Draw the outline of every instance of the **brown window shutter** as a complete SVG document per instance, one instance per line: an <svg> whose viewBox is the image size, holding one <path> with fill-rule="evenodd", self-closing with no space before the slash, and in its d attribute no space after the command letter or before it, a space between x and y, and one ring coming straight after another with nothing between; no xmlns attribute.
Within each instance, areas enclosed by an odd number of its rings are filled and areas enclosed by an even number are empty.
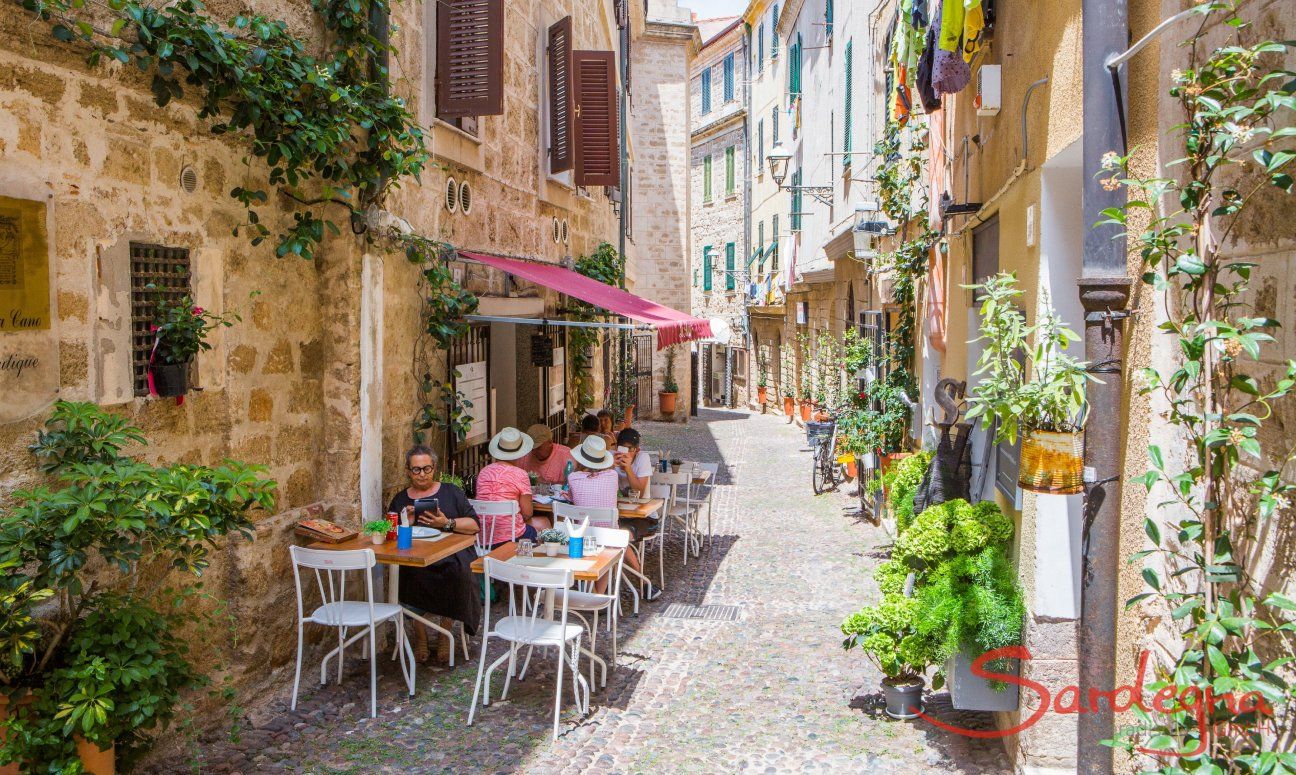
<svg viewBox="0 0 1296 775"><path fill-rule="evenodd" d="M571 78L572 68L572 18L568 16L550 27L548 31L548 81L550 106L549 115L550 133L550 171L556 173L571 169L573 165L572 123L573 99Z"/></svg>
<svg viewBox="0 0 1296 775"><path fill-rule="evenodd" d="M575 96L575 184L585 186L618 186L620 181L620 163L615 62L612 52L600 51L574 51L573 56L573 84Z"/></svg>
<svg viewBox="0 0 1296 775"><path fill-rule="evenodd" d="M446 118L503 114L503 100L504 0L437 0L436 108L438 116Z"/></svg>

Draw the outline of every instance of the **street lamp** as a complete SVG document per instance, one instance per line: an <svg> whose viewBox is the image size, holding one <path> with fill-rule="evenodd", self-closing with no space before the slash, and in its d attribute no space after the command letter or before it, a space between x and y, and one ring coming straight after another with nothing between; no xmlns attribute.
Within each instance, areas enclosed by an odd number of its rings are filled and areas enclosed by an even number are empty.
<svg viewBox="0 0 1296 775"><path fill-rule="evenodd" d="M791 158L791 154L781 142L775 145L766 156L769 170L777 186L781 188L787 173L788 164Z"/></svg>
<svg viewBox="0 0 1296 775"><path fill-rule="evenodd" d="M871 216L879 211L879 204L871 199L857 203L854 207L854 221L852 231L856 259L862 261L878 257L875 239L888 233L890 228L885 220L876 220Z"/></svg>
<svg viewBox="0 0 1296 775"><path fill-rule="evenodd" d="M782 143L777 143L766 156L770 173L779 189L795 194L800 193L806 193L824 205L831 206L833 198L833 188L829 186L806 186L800 185L784 186L783 182L787 176L788 165L792 155Z"/></svg>

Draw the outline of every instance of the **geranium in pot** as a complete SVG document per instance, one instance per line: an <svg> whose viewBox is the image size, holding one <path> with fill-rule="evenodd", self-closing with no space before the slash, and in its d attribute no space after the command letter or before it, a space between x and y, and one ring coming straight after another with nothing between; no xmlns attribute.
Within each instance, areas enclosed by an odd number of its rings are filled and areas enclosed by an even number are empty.
<svg viewBox="0 0 1296 775"><path fill-rule="evenodd" d="M858 646L869 660L883 673L882 689L886 702L886 715L898 719L914 719L922 709L922 694L925 683L924 675L930 661L927 655L928 645L915 629L916 601L899 594L886 594L879 604L867 607L847 617L840 627L845 639L842 645L848 650Z"/></svg>
<svg viewBox="0 0 1296 775"><path fill-rule="evenodd" d="M365 523L362 527L362 533L370 538L374 545L382 545L386 540L386 534L392 528L391 523L387 520L373 520Z"/></svg>
<svg viewBox="0 0 1296 775"><path fill-rule="evenodd" d="M155 466L122 453L128 445L146 443L140 431L92 404L60 402L32 448L54 484L16 492L0 520L0 689L9 699L9 715L0 727L0 764L40 765L41 771L60 772L82 767L93 772L111 771L113 753L129 765L174 718L184 693L208 682L191 661L183 632L217 627L220 604L200 603L198 586L182 579L201 575L218 540L231 533L252 534L251 509L273 509L273 482L260 477L262 469L231 461L217 467L178 464Z"/></svg>
<svg viewBox="0 0 1296 775"><path fill-rule="evenodd" d="M665 356L665 370L662 389L659 393L659 404L660 412L665 415L673 415L676 410L678 387L674 376L675 356L675 349L673 346L667 349Z"/></svg>
<svg viewBox="0 0 1296 775"><path fill-rule="evenodd" d="M996 427L995 442L1015 443L1020 432L1022 439L1019 486L1032 492L1055 494L1078 494L1083 489L1083 442L1081 420L1085 407L1085 385L1094 378L1086 372L1086 364L1064 353L1068 344L1079 339L1047 304L1042 307L1038 323L1030 326L1014 302L1022 292L1017 288L1015 274L1001 273L974 287L981 292L980 318L982 350L975 375L979 379L969 399L968 419L980 417L984 428Z"/></svg>
<svg viewBox="0 0 1296 775"><path fill-rule="evenodd" d="M194 305L192 297L186 296L172 303L159 296L152 328L155 338L155 345L150 356L149 370L153 390L157 395L169 397L184 395L188 389L188 373L193 360L198 352L210 350L212 346L206 337L218 326L229 327L241 318L236 314L218 315Z"/></svg>

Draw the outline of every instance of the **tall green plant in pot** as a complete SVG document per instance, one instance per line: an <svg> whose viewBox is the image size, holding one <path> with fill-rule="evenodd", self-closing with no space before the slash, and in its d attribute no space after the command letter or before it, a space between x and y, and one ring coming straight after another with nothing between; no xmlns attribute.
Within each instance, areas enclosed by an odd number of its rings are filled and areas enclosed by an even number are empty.
<svg viewBox="0 0 1296 775"><path fill-rule="evenodd" d="M662 389L659 393L659 408L662 415L671 416L676 410L676 404L678 392L678 386L674 375L676 351L674 345L666 349L665 358L665 366Z"/></svg>
<svg viewBox="0 0 1296 775"><path fill-rule="evenodd" d="M968 419L980 417L984 428L994 427L996 442L1015 443L1020 432L1022 441L1019 486L1037 493L1078 494L1083 488L1083 444L1080 424L1085 406L1085 384L1094 378L1085 371L1086 364L1065 354L1065 348L1080 337L1065 326L1052 308L1044 304L1037 323L1030 326L1016 302L1022 293L1017 287L1015 273L999 273L980 285L966 286L981 292L979 341L984 345L974 374L979 379L969 400Z"/></svg>
<svg viewBox="0 0 1296 775"><path fill-rule="evenodd" d="M17 703L0 728L0 763L19 763L52 772L78 772L77 737L100 749L114 749L128 764L173 720L185 692L208 683L192 662L182 632L196 628L211 632L224 617L221 605L191 580L207 568L210 551L229 533L252 534L251 511L274 508L274 482L262 477L263 469L232 461L215 467L181 464L155 466L123 454L127 445L145 443L141 432L91 404L59 402L32 449L54 484L15 492L12 506L0 514L0 643L0 691Z"/></svg>

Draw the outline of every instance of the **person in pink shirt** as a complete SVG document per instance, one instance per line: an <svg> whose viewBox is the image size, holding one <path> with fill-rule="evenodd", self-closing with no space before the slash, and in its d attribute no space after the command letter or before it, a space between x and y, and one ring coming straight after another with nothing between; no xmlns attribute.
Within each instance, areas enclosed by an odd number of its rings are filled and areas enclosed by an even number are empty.
<svg viewBox="0 0 1296 775"><path fill-rule="evenodd" d="M554 442L552 432L546 425L537 423L528 428L527 435L533 442L533 449L521 462L524 469L536 475L542 484L561 484L565 482L567 464L572 461L571 449L564 445Z"/></svg>
<svg viewBox="0 0 1296 775"><path fill-rule="evenodd" d="M619 475L614 467L615 457L601 436L595 435L587 438L571 452L576 468L568 478L573 506L618 508ZM632 546L626 549L625 562L638 575L645 580L644 599L650 601L659 598L662 592L645 579L637 552ZM619 521L619 527L630 531L635 540L639 539L640 533L633 521ZM608 581L605 576L596 583L596 591L603 592Z"/></svg>
<svg viewBox="0 0 1296 775"><path fill-rule="evenodd" d="M516 501L520 510L511 525L501 526L497 521L488 527L487 520L483 520L483 530L488 530L487 539L492 545L523 538L536 539L538 531L550 527L547 519L534 516L529 474L518 464L534 448L531 439L514 427L505 427L494 436L487 448L494 461L481 469L476 478L476 499L491 502Z"/></svg>

